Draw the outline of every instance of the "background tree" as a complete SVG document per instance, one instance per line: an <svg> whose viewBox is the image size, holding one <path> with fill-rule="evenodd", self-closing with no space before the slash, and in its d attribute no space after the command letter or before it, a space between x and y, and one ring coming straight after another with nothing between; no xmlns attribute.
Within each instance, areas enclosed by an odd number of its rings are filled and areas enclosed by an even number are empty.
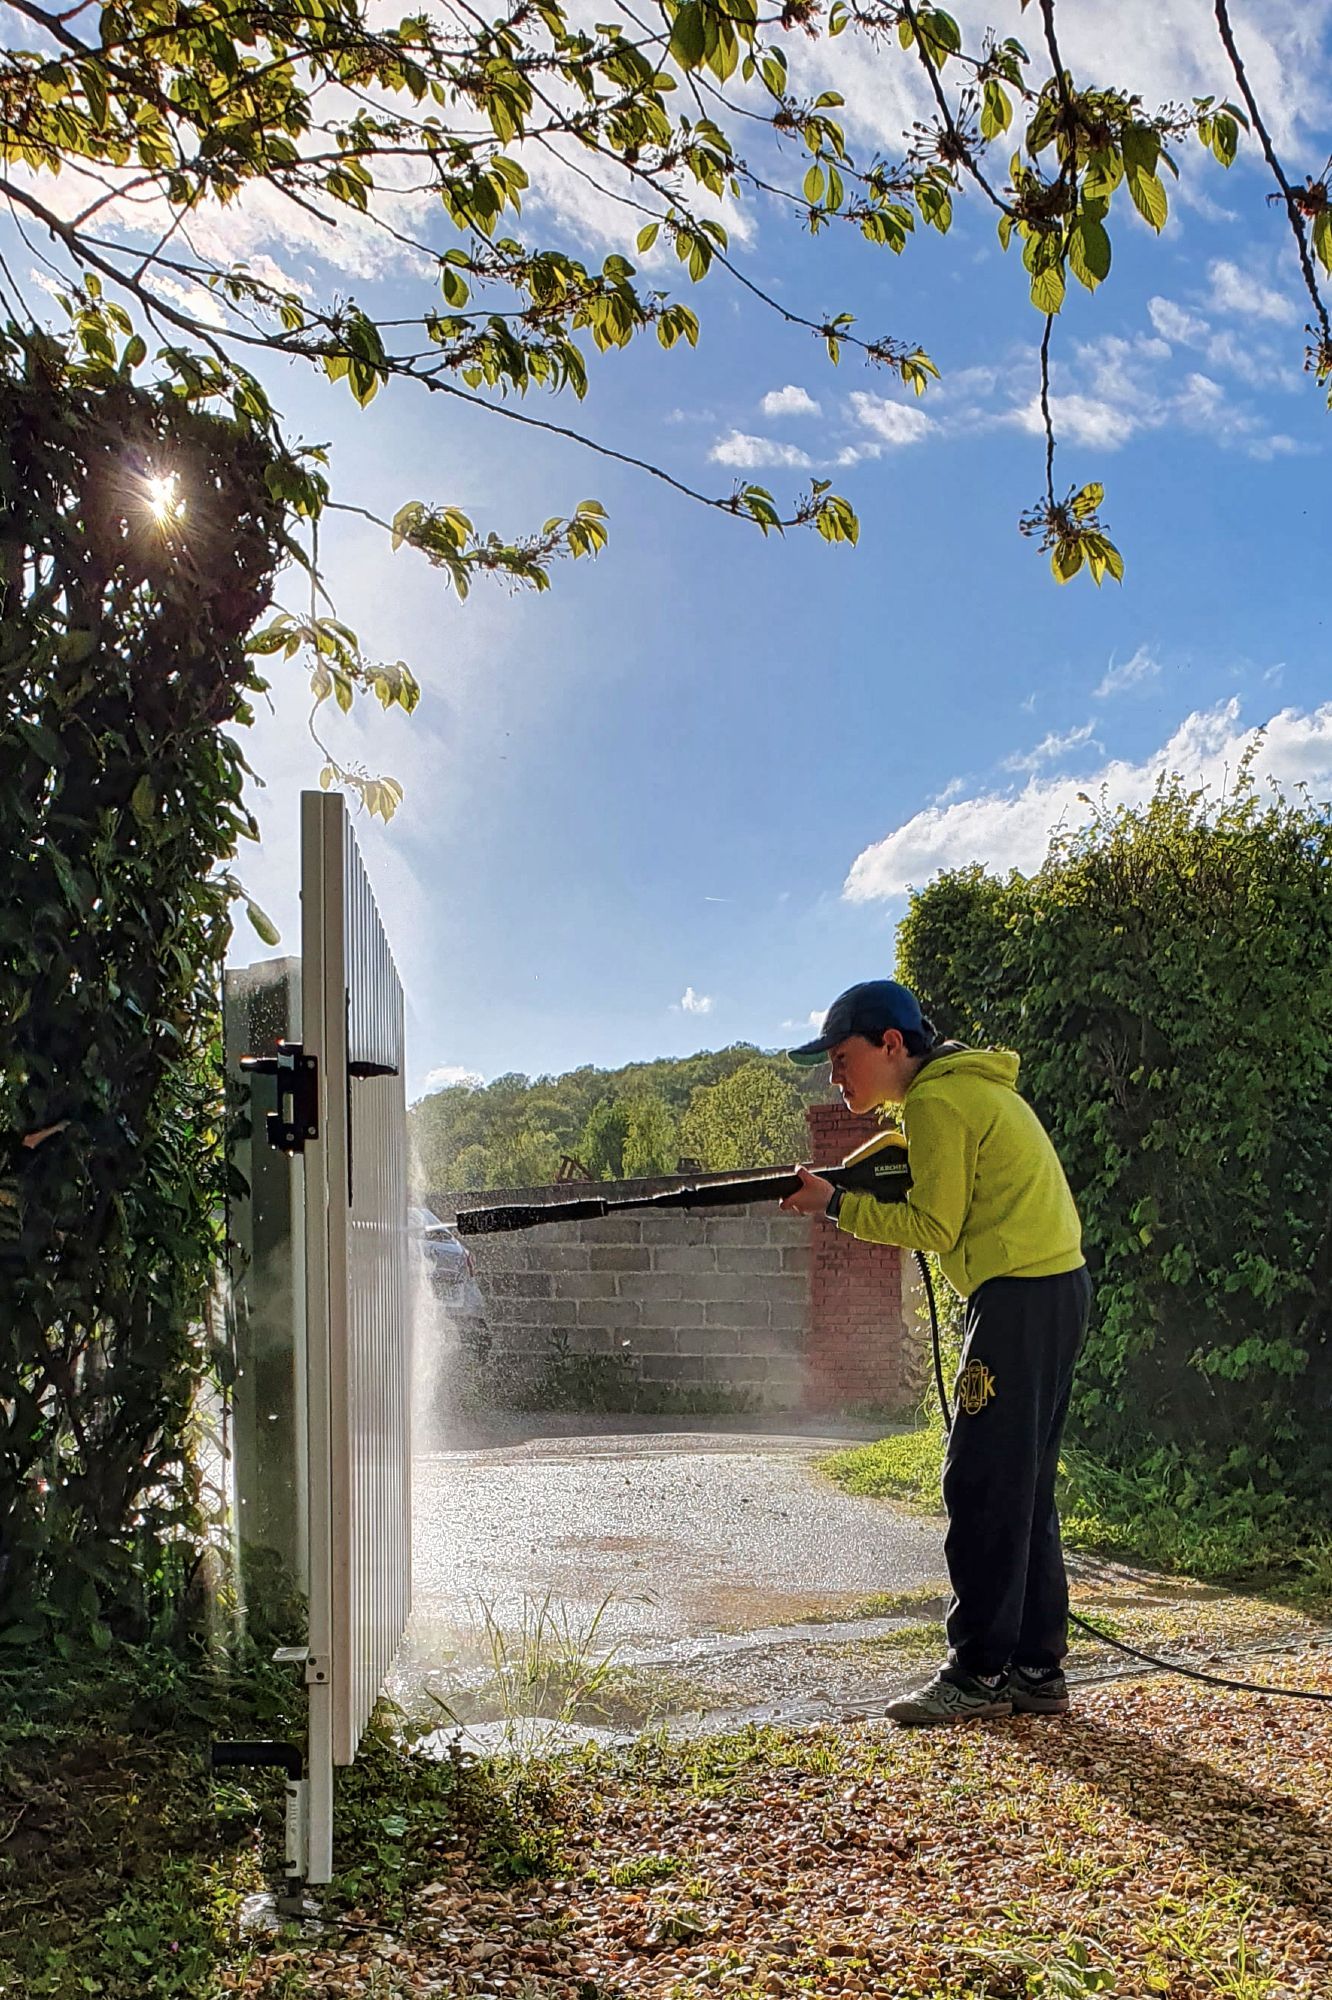
<svg viewBox="0 0 1332 2000"><path fill-rule="evenodd" d="M808 1138L801 1096L771 1063L749 1062L716 1084L695 1090L681 1125L681 1142L687 1154L700 1158L708 1170L717 1171L791 1163L808 1155Z"/></svg>
<svg viewBox="0 0 1332 2000"><path fill-rule="evenodd" d="M587 1068L536 1080L506 1077L484 1086L453 1085L421 1099L409 1111L415 1185L422 1190L462 1190L497 1186L517 1135L536 1126L545 1131L558 1153L575 1153L596 1177L673 1171L680 1153L694 1153L681 1126L692 1106L714 1086L744 1069L760 1072L774 1080L773 1101L783 1109L771 1128L791 1140L784 1152L777 1137L765 1140L758 1090L744 1087L733 1099L729 1126L724 1104L713 1112L713 1132L730 1131L730 1149L743 1165L769 1163L746 1149L763 1142L778 1163L800 1156L805 1145L804 1105L828 1096L826 1072L797 1070L783 1056L740 1044L727 1049L628 1065L612 1072Z"/></svg>
<svg viewBox="0 0 1332 2000"><path fill-rule="evenodd" d="M595 1179L618 1180L624 1176L624 1150L629 1131L630 1118L628 1100L608 1094L595 1106L580 1137L578 1155Z"/></svg>
<svg viewBox="0 0 1332 2000"><path fill-rule="evenodd" d="M675 1171L679 1154L676 1123L665 1103L655 1095L644 1093L629 1100L629 1120L622 1157L625 1178L646 1177Z"/></svg>

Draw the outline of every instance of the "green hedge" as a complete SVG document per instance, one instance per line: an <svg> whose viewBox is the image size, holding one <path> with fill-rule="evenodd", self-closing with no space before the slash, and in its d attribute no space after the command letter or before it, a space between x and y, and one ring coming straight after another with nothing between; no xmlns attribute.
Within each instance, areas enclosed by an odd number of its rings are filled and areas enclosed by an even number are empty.
<svg viewBox="0 0 1332 2000"><path fill-rule="evenodd" d="M268 602L284 543L275 451L247 421L211 413L187 397L139 389L107 366L80 366L53 342L0 333L0 840L8 868L0 916L0 1454L0 1647L83 1628L100 1647L175 1614L199 1546L203 1500L193 1446L197 1387L211 1360L204 1322L219 1251L222 1180L218 982L234 891L224 865L251 824L241 802L245 761L227 726L247 721L255 677L244 638ZM179 516L152 504L170 475L188 498Z"/></svg>
<svg viewBox="0 0 1332 2000"><path fill-rule="evenodd" d="M1173 1463L1200 1471L1217 1491L1285 1492L1320 1505L1332 1464L1332 828L1326 808L1259 792L1246 766L1223 801L1166 779L1141 810L1101 808L1086 829L1056 836L1040 873L998 880L976 867L942 876L914 897L899 936L899 969L943 1030L968 1042L1008 1044L1023 1056L1022 1087L1053 1134L1081 1209L1098 1302L1073 1414L1083 1439L1113 1464Z"/></svg>

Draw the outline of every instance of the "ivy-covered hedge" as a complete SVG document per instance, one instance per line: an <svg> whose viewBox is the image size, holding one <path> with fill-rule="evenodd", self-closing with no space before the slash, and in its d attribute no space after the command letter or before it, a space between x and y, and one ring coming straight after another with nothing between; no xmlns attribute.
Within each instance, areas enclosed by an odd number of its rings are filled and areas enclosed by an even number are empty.
<svg viewBox="0 0 1332 2000"><path fill-rule="evenodd" d="M283 538L275 452L246 419L211 413L188 395L141 390L111 367L77 367L54 342L0 336L0 845L7 859L0 941L0 1641L82 1628L103 1645L172 1612L198 1548L200 1494L190 1443L219 1231L217 976L229 929L230 886L219 868L245 829L242 754L223 726L245 717L254 677L243 640L268 602Z"/></svg>
<svg viewBox="0 0 1332 2000"><path fill-rule="evenodd" d="M1167 780L1144 809L1102 810L1085 830L1057 836L1038 875L997 880L977 867L942 876L914 897L899 936L899 969L945 1032L972 1043L1004 1043L1022 1054L1022 1086L1053 1134L1078 1199L1097 1288L1096 1315L1076 1394L1075 1421L1086 1441L1114 1463L1173 1462L1222 1491L1286 1492L1319 1505L1332 1469L1332 822L1326 808L1259 792L1247 768L1222 802Z"/></svg>

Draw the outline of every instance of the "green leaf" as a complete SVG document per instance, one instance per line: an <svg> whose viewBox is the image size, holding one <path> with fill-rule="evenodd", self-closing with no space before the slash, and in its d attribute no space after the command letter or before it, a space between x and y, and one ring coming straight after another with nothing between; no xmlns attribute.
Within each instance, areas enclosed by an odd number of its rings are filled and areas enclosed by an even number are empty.
<svg viewBox="0 0 1332 2000"><path fill-rule="evenodd" d="M1081 537L1072 536L1057 540L1051 556L1051 567L1056 580L1062 584L1072 579L1082 567L1085 558Z"/></svg>
<svg viewBox="0 0 1332 2000"><path fill-rule="evenodd" d="M1325 270L1332 274L1332 207L1324 207L1314 218L1312 228L1312 243L1315 254Z"/></svg>
<svg viewBox="0 0 1332 2000"><path fill-rule="evenodd" d="M1059 313L1064 300L1066 287L1062 269L1055 262L1032 276L1030 289L1031 301L1038 311L1046 315L1053 315Z"/></svg>
<svg viewBox="0 0 1332 2000"><path fill-rule="evenodd" d="M980 127L982 138L988 141L1004 133L1011 123L1012 113L1011 103L1001 84L995 78L989 78L985 81L980 119Z"/></svg>
<svg viewBox="0 0 1332 2000"><path fill-rule="evenodd" d="M1239 135L1239 124L1235 117L1226 113L1219 113L1212 122L1210 142L1214 156L1223 167L1230 168L1237 155Z"/></svg>
<svg viewBox="0 0 1332 2000"><path fill-rule="evenodd" d="M1154 173L1131 169L1128 176L1129 192L1137 210L1158 234L1164 226L1168 212L1168 202L1164 186Z"/></svg>
<svg viewBox="0 0 1332 2000"><path fill-rule="evenodd" d="M817 205L822 201L825 188L825 177L822 167L815 163L808 170L804 178L803 187L804 198L810 205Z"/></svg>
<svg viewBox="0 0 1332 2000"><path fill-rule="evenodd" d="M1098 509L1104 500L1104 486L1099 482L1089 482L1075 495L1070 503L1070 510L1078 520L1084 520Z"/></svg>
<svg viewBox="0 0 1332 2000"><path fill-rule="evenodd" d="M1124 127L1121 140L1121 148L1125 172L1131 176L1138 172L1154 176L1160 153L1160 137L1154 127L1143 124L1130 123Z"/></svg>
<svg viewBox="0 0 1332 2000"><path fill-rule="evenodd" d="M1108 573L1115 581L1122 582L1124 573L1124 564L1122 556L1116 546L1103 537L1097 537L1098 547L1096 559L1092 562L1092 574L1099 588L1104 573Z"/></svg>
<svg viewBox="0 0 1332 2000"><path fill-rule="evenodd" d="M242 890L241 892L246 908L246 913L252 926L263 942L271 948L280 944L280 934L272 921L248 893ZM325 784L325 777L330 774L321 774L321 785Z"/></svg>
<svg viewBox="0 0 1332 2000"><path fill-rule="evenodd" d="M156 794L150 778L146 774L138 780L131 796L131 811L141 824L146 826L151 823L155 816L157 803Z"/></svg>
<svg viewBox="0 0 1332 2000"><path fill-rule="evenodd" d="M1108 234L1100 221L1083 212L1078 218L1070 234L1068 248L1068 261L1073 274L1089 291L1093 291L1108 275L1111 264L1111 246Z"/></svg>
<svg viewBox="0 0 1332 2000"><path fill-rule="evenodd" d="M687 0L676 15L670 36L669 51L676 62L686 70L696 68L703 62L706 51L706 25L702 7L697 0Z"/></svg>
<svg viewBox="0 0 1332 2000"><path fill-rule="evenodd" d="M636 241L636 246L639 253L644 253L651 249L658 237L660 226L659 222L651 222L643 227L638 233Z"/></svg>

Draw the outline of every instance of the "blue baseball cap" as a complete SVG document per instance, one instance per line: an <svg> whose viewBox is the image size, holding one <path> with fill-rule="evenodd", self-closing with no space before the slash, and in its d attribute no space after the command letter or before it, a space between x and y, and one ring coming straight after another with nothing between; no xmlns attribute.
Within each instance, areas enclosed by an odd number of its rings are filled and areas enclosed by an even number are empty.
<svg viewBox="0 0 1332 2000"><path fill-rule="evenodd" d="M814 1067L826 1059L830 1049L855 1033L877 1038L887 1029L923 1034L928 1040L932 1032L925 1023L917 997L904 985L887 979L858 983L837 996L827 1012L818 1038L787 1052L789 1059L803 1067Z"/></svg>

